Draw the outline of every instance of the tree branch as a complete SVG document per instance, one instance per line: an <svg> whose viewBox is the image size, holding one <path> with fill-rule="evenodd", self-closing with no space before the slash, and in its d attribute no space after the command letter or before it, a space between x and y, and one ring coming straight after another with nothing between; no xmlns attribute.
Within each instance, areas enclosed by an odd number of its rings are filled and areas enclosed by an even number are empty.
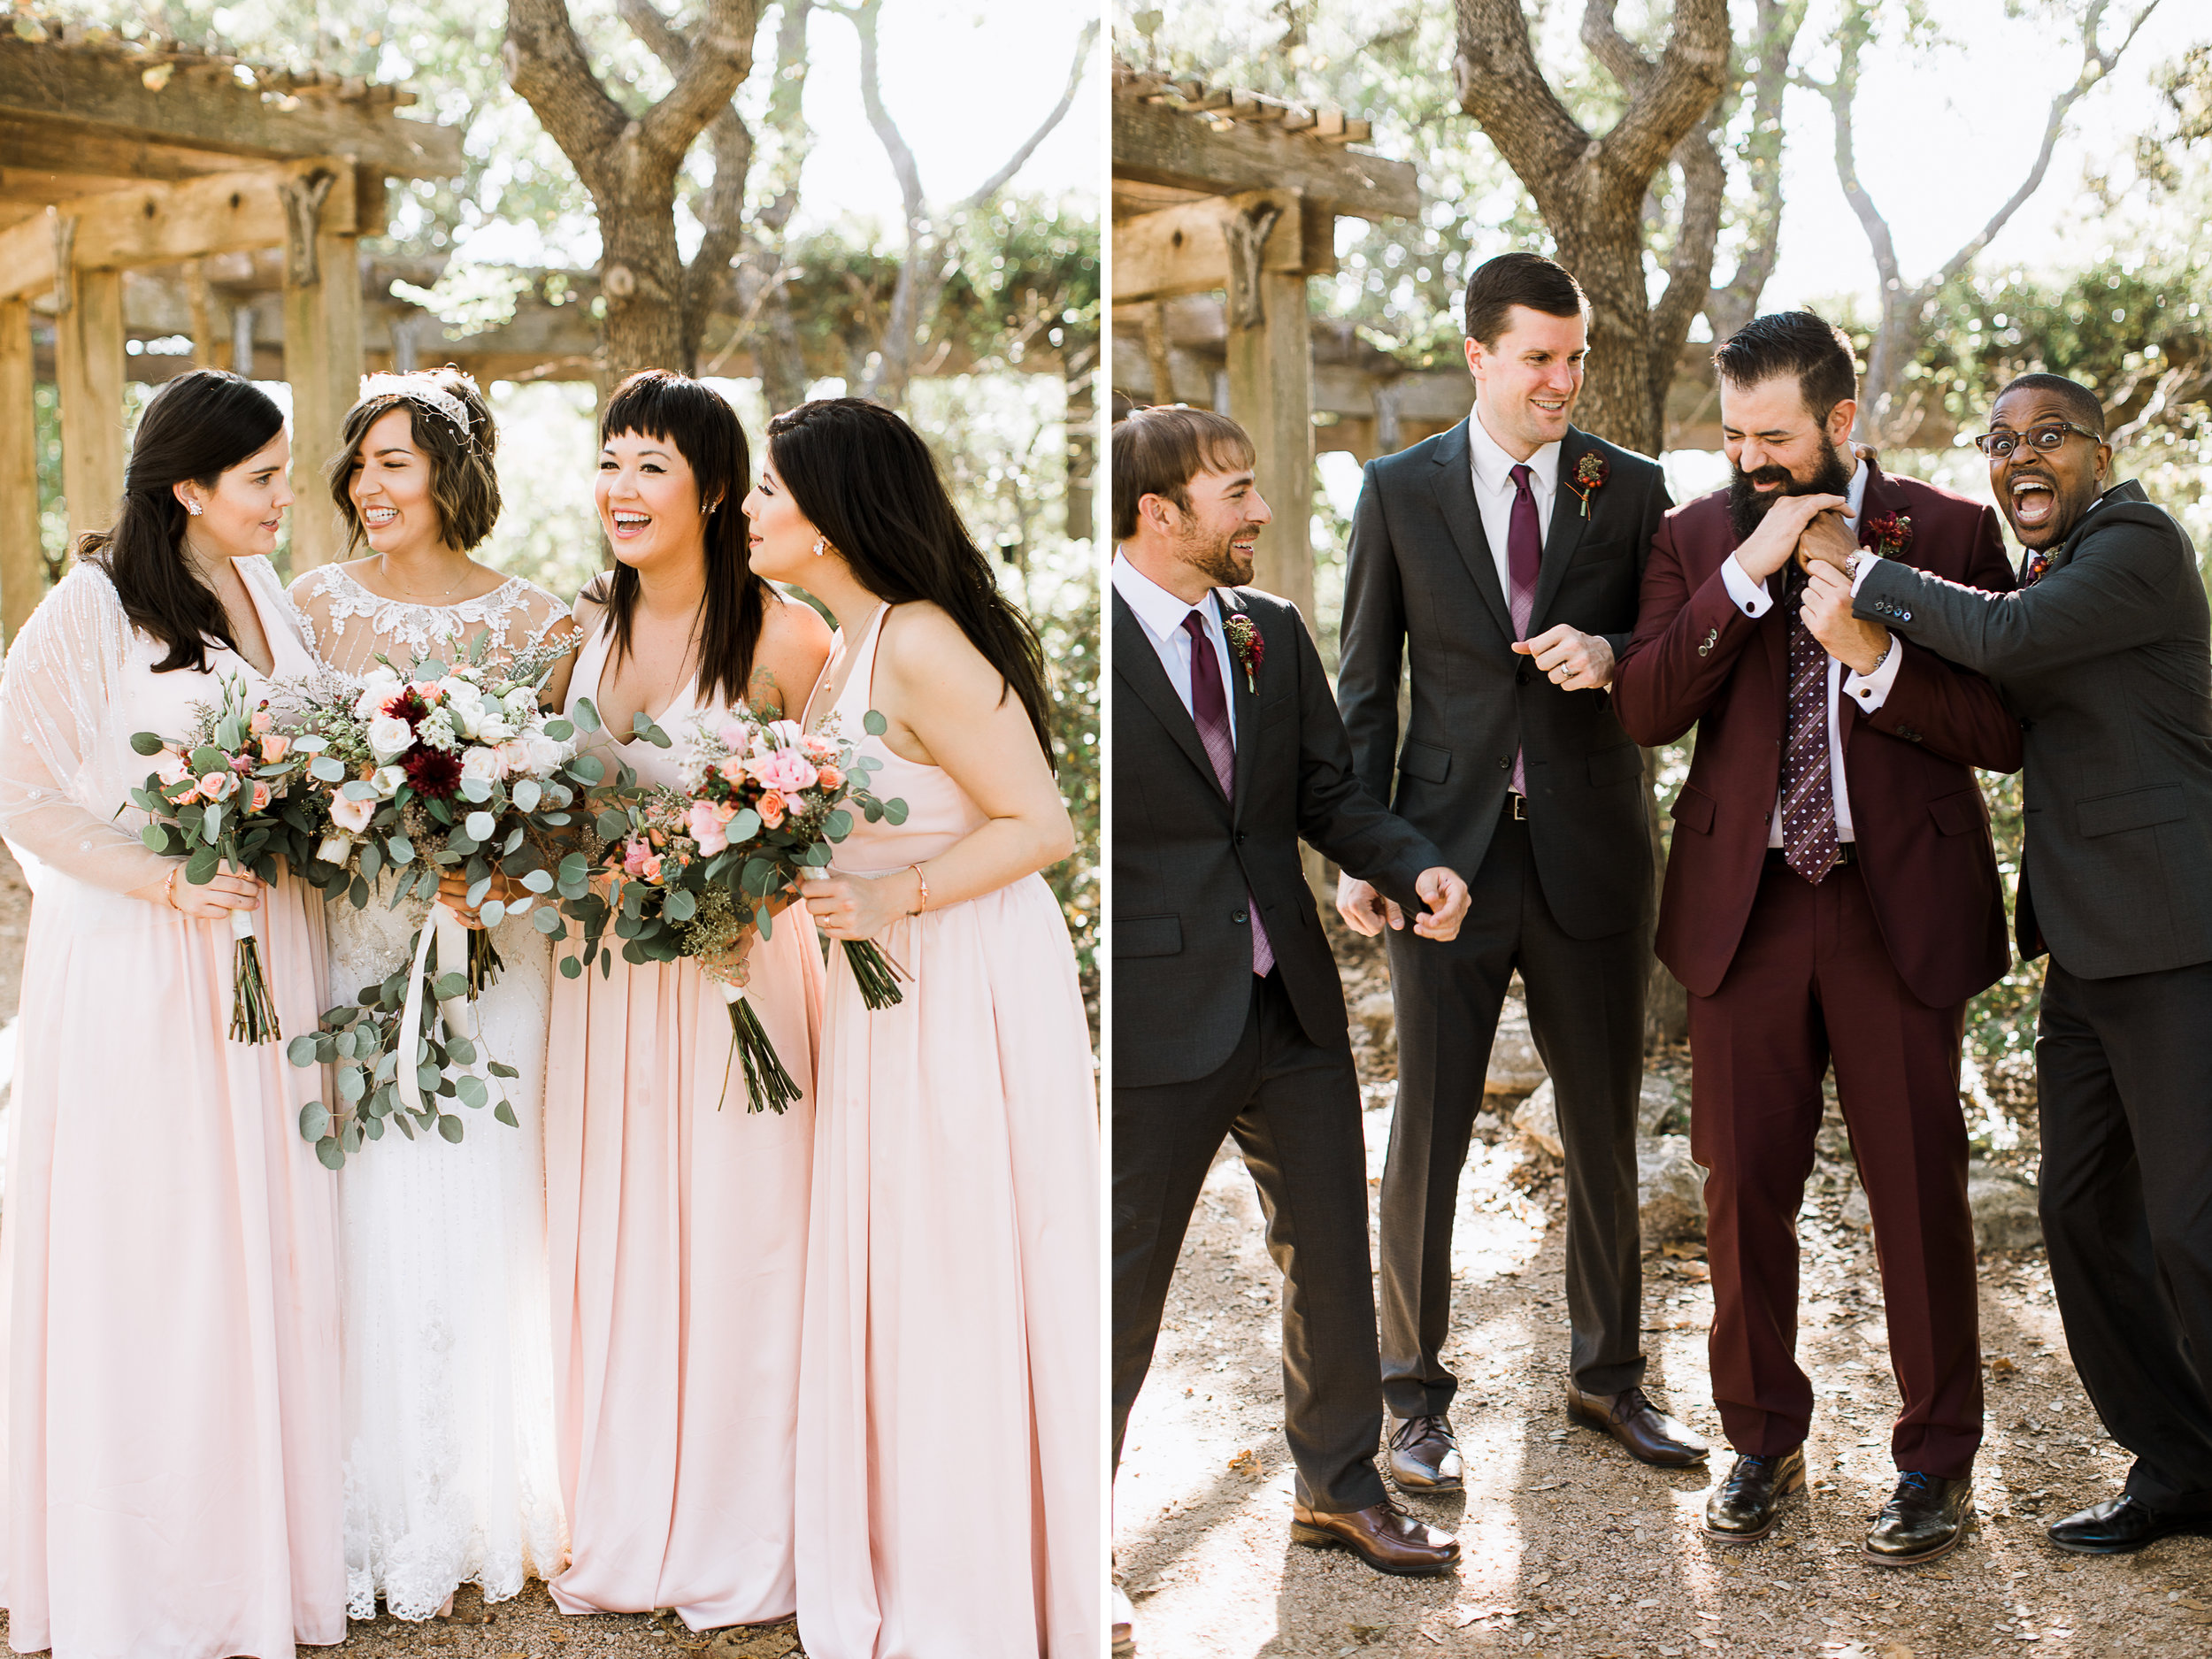
<svg viewBox="0 0 2212 1659"><path fill-rule="evenodd" d="M1752 199L1740 217L1747 242L1729 283L1709 295L1705 310L1717 341L1732 334L1753 316L1778 259L1780 221L1783 140L1782 105L1790 81L1790 59L1808 9L1806 0L1756 0L1757 65L1752 75L1752 108L1748 129L1738 153Z"/></svg>
<svg viewBox="0 0 2212 1659"><path fill-rule="evenodd" d="M640 125L639 142L673 175L692 143L722 108L726 107L750 70L759 0L708 0L705 14L690 33L686 60L671 91L648 111Z"/></svg>
<svg viewBox="0 0 2212 1659"><path fill-rule="evenodd" d="M900 188L903 211L910 234L918 234L926 224L926 204L917 160L883 103L880 90L878 25L882 0L857 0L857 4L833 6L850 19L859 36L861 88L864 113L888 157Z"/></svg>
<svg viewBox="0 0 2212 1659"><path fill-rule="evenodd" d="M532 108L596 199L608 181L614 150L631 119L600 83L571 21L565 0L510 0L508 29L501 50L507 82Z"/></svg>
<svg viewBox="0 0 2212 1659"><path fill-rule="evenodd" d="M1022 167L1042 142L1069 112L1082 79L1086 62L1100 26L1095 19L1087 22L1079 37L1062 97L1033 134L993 175L965 199L962 205L964 210L975 208L993 198Z"/></svg>
<svg viewBox="0 0 2212 1659"><path fill-rule="evenodd" d="M1673 30L1655 67L1635 90L1620 120L1600 140L1608 168L1640 178L1648 178L1706 115L1723 88L1732 45L1725 0L1676 0Z"/></svg>
<svg viewBox="0 0 2212 1659"><path fill-rule="evenodd" d="M1548 220L1566 205L1570 171L1591 147L1591 138L1559 100L1536 61L1526 18L1517 0L1455 0L1460 51L1455 62L1458 101L1537 199Z"/></svg>

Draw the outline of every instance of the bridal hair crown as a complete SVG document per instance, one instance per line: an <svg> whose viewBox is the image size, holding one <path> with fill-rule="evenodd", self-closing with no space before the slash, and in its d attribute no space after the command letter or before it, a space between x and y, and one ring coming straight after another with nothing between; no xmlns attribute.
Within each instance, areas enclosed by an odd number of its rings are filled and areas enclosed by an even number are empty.
<svg viewBox="0 0 2212 1659"><path fill-rule="evenodd" d="M444 418L465 442L472 437L472 425L466 406L458 396L437 385L427 375L385 372L364 376L360 382L360 402L386 397L401 397L432 411Z"/></svg>

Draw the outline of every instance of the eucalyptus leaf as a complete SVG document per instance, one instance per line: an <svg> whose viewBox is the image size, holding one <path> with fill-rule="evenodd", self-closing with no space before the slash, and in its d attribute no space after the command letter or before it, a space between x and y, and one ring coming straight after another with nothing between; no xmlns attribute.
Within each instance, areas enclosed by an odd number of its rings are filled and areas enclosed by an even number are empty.
<svg viewBox="0 0 2212 1659"><path fill-rule="evenodd" d="M402 835L392 835L386 842L387 856L395 866L403 865L412 861L415 853L411 840Z"/></svg>
<svg viewBox="0 0 2212 1659"><path fill-rule="evenodd" d="M131 747L136 754L150 757L160 751L165 746L164 739L154 733L142 732L133 734L130 740Z"/></svg>
<svg viewBox="0 0 2212 1659"><path fill-rule="evenodd" d="M571 773L588 783L596 785L605 777L605 764L596 755L586 754L578 756L569 763L568 769Z"/></svg>
<svg viewBox="0 0 2212 1659"><path fill-rule="evenodd" d="M337 1139L326 1135L316 1142L315 1150L319 1162L325 1167L334 1171L342 1170L345 1161L345 1152Z"/></svg>
<svg viewBox="0 0 2212 1659"><path fill-rule="evenodd" d="M578 698L575 703L573 718L576 723L588 732L600 731L603 723L600 716L593 702L587 698Z"/></svg>
<svg viewBox="0 0 2212 1659"><path fill-rule="evenodd" d="M303 1108L298 1121L303 1138L313 1141L320 1141L327 1133L332 1116L326 1105L319 1099L308 1102Z"/></svg>
<svg viewBox="0 0 2212 1659"><path fill-rule="evenodd" d="M311 1034L294 1037L287 1046L287 1054L289 1061L294 1066L303 1067L317 1064L317 1038ZM315 1135L309 1135L310 1139L319 1138L319 1133Z"/></svg>
<svg viewBox="0 0 2212 1659"><path fill-rule="evenodd" d="M311 761L308 770L311 775L316 780L326 782L340 782L348 779L348 772L344 764L334 757L319 754Z"/></svg>
<svg viewBox="0 0 2212 1659"><path fill-rule="evenodd" d="M541 787L535 780L525 779L515 783L512 796L514 803L518 810L526 813L535 811L543 793Z"/></svg>
<svg viewBox="0 0 2212 1659"><path fill-rule="evenodd" d="M495 833L496 821L493 814L484 811L468 813L464 824L466 833L479 843L488 841Z"/></svg>
<svg viewBox="0 0 2212 1659"><path fill-rule="evenodd" d="M488 1102L488 1092L482 1079L473 1075L465 1075L457 1080L457 1095L464 1104L472 1109L480 1109Z"/></svg>
<svg viewBox="0 0 2212 1659"><path fill-rule="evenodd" d="M465 970L454 970L442 972L434 980L432 990L436 1000L443 1002L464 996L468 989Z"/></svg>
<svg viewBox="0 0 2212 1659"><path fill-rule="evenodd" d="M521 885L528 891L534 895L542 895L551 891L556 884L553 873L541 868L531 871L521 878Z"/></svg>
<svg viewBox="0 0 2212 1659"><path fill-rule="evenodd" d="M366 1077L358 1066L346 1065L339 1068L336 1076L337 1093L349 1104L359 1102L366 1092Z"/></svg>
<svg viewBox="0 0 2212 1659"><path fill-rule="evenodd" d="M449 1114L439 1116L436 1127L442 1137L450 1143L457 1144L463 1141L465 1133L465 1125L460 1118Z"/></svg>
<svg viewBox="0 0 2212 1659"><path fill-rule="evenodd" d="M479 918L486 927L495 927L504 919L509 907L501 900L491 900L481 904L479 910Z"/></svg>
<svg viewBox="0 0 2212 1659"><path fill-rule="evenodd" d="M870 736L882 736L887 730L887 720L879 710L870 709L864 715L862 723L864 731Z"/></svg>
<svg viewBox="0 0 2212 1659"><path fill-rule="evenodd" d="M366 780L355 779L346 781L339 793L344 798L358 802L374 800L379 793L374 783ZM343 775L342 768L340 775Z"/></svg>
<svg viewBox="0 0 2212 1659"><path fill-rule="evenodd" d="M508 1102L502 1100L494 1110L494 1115L496 1119L508 1126L519 1129L518 1121L511 1106Z"/></svg>
<svg viewBox="0 0 2212 1659"><path fill-rule="evenodd" d="M576 726L566 719L557 718L547 722L543 729L546 736L558 742L565 742L575 735Z"/></svg>
<svg viewBox="0 0 2212 1659"><path fill-rule="evenodd" d="M456 1036L449 1039L446 1046L449 1058L458 1064L473 1064L477 1058L477 1052L473 1041L466 1037Z"/></svg>

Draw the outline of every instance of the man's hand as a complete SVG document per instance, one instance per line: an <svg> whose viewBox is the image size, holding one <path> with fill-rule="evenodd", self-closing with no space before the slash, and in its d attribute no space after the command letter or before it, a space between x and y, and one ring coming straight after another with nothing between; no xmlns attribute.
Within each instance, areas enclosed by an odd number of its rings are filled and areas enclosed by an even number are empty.
<svg viewBox="0 0 2212 1659"><path fill-rule="evenodd" d="M1394 919L1399 907L1384 898L1371 884L1340 872L1336 902L1340 918L1352 931L1369 937L1379 936L1386 922L1394 926L1402 925Z"/></svg>
<svg viewBox="0 0 2212 1659"><path fill-rule="evenodd" d="M1777 500L1747 539L1733 553L1741 569L1755 580L1762 581L1783 567L1795 553L1803 531L1817 513L1847 506L1846 497L1833 495L1790 495Z"/></svg>
<svg viewBox="0 0 2212 1659"><path fill-rule="evenodd" d="M1471 894L1463 879L1449 867L1437 866L1425 871L1417 878L1416 889L1428 906L1427 910L1415 921L1416 935L1441 942L1455 939L1469 908ZM1402 918L1394 920L1393 926L1402 926Z"/></svg>
<svg viewBox="0 0 2212 1659"><path fill-rule="evenodd" d="M1824 562L1841 571L1858 547L1850 534L1841 512L1830 511L1816 517L1800 537L1796 554L1800 565L1809 570L1815 561Z"/></svg>
<svg viewBox="0 0 2212 1659"><path fill-rule="evenodd" d="M1855 618L1852 613L1851 583L1839 568L1821 559L1808 565L1808 583L1802 600L1802 616L1808 630L1830 655L1861 675L1870 674L1879 665L1891 642L1887 628Z"/></svg>
<svg viewBox="0 0 2212 1659"><path fill-rule="evenodd" d="M1555 685L1564 690L1596 690L1610 686L1615 663L1613 649L1604 637L1583 633L1562 623L1527 641L1512 642L1513 651L1531 656L1536 664Z"/></svg>

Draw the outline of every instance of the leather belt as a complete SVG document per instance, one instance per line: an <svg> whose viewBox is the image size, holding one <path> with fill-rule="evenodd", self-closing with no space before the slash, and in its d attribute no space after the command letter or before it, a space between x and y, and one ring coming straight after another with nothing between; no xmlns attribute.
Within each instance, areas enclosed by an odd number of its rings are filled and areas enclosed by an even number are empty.
<svg viewBox="0 0 2212 1659"><path fill-rule="evenodd" d="M1525 822L1528 817L1525 795L1517 792L1509 791L1505 798L1501 815L1509 821Z"/></svg>

